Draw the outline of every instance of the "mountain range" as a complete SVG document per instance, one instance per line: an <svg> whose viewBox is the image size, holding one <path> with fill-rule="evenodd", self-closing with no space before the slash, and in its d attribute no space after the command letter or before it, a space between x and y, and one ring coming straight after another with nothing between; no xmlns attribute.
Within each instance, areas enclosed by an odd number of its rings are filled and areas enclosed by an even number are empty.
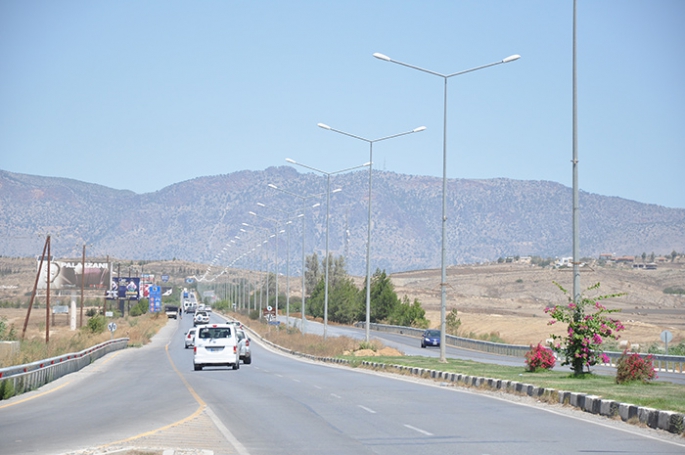
<svg viewBox="0 0 685 455"><path fill-rule="evenodd" d="M327 236L330 254L345 257L349 274L365 275L368 208L369 174L365 170L330 176L328 237L326 230L326 179L314 173L300 173L292 167L285 166L197 178L177 183L155 192L141 194L63 178L45 177L0 171L0 255L14 257L40 256L46 235L51 234L51 253L57 258L80 258L84 244L90 257L136 260L179 259L208 264L214 269L229 266L260 269L268 259L273 264L275 248L256 249L279 230L278 244L271 238L268 245L277 245L279 272L286 273L286 257L290 258L290 273L299 275L302 263L302 218L305 225L305 254L325 255ZM448 265L493 261L508 256L570 257L572 249L572 189L551 181L527 181L502 179L450 179L447 183L448 207L446 254ZM373 170L371 268L392 272L441 267L442 180L435 177L408 175ZM604 252L618 255L661 254L685 251L685 209L675 209L580 191L579 200L581 257L596 257Z"/></svg>

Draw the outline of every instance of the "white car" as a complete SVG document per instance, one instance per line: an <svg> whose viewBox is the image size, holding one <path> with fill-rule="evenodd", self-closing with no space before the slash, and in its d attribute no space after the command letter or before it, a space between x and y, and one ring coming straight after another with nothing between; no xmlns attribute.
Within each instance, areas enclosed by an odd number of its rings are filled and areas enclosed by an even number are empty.
<svg viewBox="0 0 685 455"><path fill-rule="evenodd" d="M206 312L202 311L197 311L194 316L193 320L195 326L206 324L208 324L210 320L209 316Z"/></svg>
<svg viewBox="0 0 685 455"><path fill-rule="evenodd" d="M193 347L195 342L196 329L197 328L193 327L186 332L185 337L185 348Z"/></svg>
<svg viewBox="0 0 685 455"><path fill-rule="evenodd" d="M229 366L235 370L239 369L240 363L240 356L238 344L238 338L235 326L231 324L212 324L198 327L195 339L194 356L193 362L195 371L201 370L207 366Z"/></svg>
<svg viewBox="0 0 685 455"><path fill-rule="evenodd" d="M252 363L251 351L250 344L250 339L246 331L242 329L237 329L236 331L238 338L238 344L239 356L240 360L242 360L244 364L248 365Z"/></svg>

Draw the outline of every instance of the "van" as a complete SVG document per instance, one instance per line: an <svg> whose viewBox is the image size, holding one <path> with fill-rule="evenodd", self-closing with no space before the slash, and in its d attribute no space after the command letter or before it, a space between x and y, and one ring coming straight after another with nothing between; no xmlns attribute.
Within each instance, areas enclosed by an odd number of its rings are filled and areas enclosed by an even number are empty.
<svg viewBox="0 0 685 455"><path fill-rule="evenodd" d="M195 337L194 355L193 362L195 371L201 370L207 366L229 366L235 370L239 369L240 363L238 341L235 325L230 324L212 324L198 327Z"/></svg>

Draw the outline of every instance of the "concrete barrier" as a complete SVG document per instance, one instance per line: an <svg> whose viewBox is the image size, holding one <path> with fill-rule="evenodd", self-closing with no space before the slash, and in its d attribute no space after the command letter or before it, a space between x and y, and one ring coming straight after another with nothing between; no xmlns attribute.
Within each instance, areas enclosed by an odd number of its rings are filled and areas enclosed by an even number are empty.
<svg viewBox="0 0 685 455"><path fill-rule="evenodd" d="M128 344L128 337L108 341L76 353L70 353L39 361L28 364L14 366L0 369L0 387L5 391L10 391L9 395L18 395L38 388L65 375L78 371L108 353L125 348Z"/></svg>

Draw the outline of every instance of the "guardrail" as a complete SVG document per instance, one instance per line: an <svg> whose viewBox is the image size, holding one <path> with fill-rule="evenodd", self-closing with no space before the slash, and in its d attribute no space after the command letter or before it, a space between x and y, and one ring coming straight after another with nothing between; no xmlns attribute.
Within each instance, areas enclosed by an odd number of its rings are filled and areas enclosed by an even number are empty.
<svg viewBox="0 0 685 455"><path fill-rule="evenodd" d="M445 334L446 344L462 348L467 349L503 355L519 357L525 357L526 352L530 351L530 346L505 344L454 336ZM652 358L654 366L657 371L680 373L685 373L685 356L675 356L659 354L652 354ZM382 332L402 334L418 337L420 337L425 330L409 327L397 326L372 323L368 326L372 330ZM622 352L605 351L611 362L604 365L615 366L616 362L621 356ZM363 322L357 322L354 326L363 328L366 324Z"/></svg>
<svg viewBox="0 0 685 455"><path fill-rule="evenodd" d="M66 354L35 362L0 369L0 391L7 393L9 386L11 391L10 395L16 395L33 390L70 373L78 371L98 359L111 352L125 348L128 344L129 338L120 338L105 342L79 352ZM4 399L0 393L0 400Z"/></svg>

